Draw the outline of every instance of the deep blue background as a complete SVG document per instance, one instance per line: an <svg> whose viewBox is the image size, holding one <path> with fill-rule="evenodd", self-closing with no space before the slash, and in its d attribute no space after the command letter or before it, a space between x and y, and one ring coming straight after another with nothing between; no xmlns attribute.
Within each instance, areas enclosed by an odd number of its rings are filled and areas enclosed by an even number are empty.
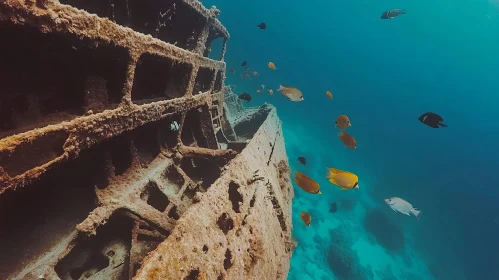
<svg viewBox="0 0 499 280"><path fill-rule="evenodd" d="M206 6L216 5L221 11L219 18L231 33L226 56L227 68L237 69L236 75L228 73L227 84L237 84L237 94L245 91L253 94L253 105L269 102L276 106L285 127L290 128L299 123L308 127L311 134L335 149L334 155L322 154L301 142L303 148L320 157L341 158L345 169L355 169L359 175L371 178L365 191L375 199L397 196L406 198L425 211L415 230L415 243L426 254L447 263L447 268L466 275L468 279L499 279L499 5L499 1L469 0L444 1L414 0L345 1L335 0L286 1L252 0L248 1L211 0L202 2ZM353 152L339 146L334 122L336 115L347 113L352 122L352 133L357 138L358 148ZM254 92L262 83L275 88L280 84L289 84L303 90L305 102L291 103L277 92L272 96ZM442 115L448 128L432 129L421 124L416 118L428 110ZM250 81L240 79L240 62L248 60L251 70L257 70L261 75ZM407 9L407 14L393 20L380 20L381 12L394 8ZM335 100L329 101L324 95L326 88L333 92ZM273 72L265 65L272 60L279 70ZM259 30L256 25L263 21L267 23L267 30Z"/></svg>

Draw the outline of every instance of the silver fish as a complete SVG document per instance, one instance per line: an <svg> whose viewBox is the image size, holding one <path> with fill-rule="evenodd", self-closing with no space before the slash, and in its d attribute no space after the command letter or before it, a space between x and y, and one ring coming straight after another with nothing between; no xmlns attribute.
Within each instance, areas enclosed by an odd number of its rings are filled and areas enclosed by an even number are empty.
<svg viewBox="0 0 499 280"><path fill-rule="evenodd" d="M396 197L392 197L384 200L389 205L391 209L395 211L406 215L409 216L412 214L419 220L422 210L418 210L415 208L408 202L403 199Z"/></svg>
<svg viewBox="0 0 499 280"><path fill-rule="evenodd" d="M296 88L289 86L287 86L279 85L278 91L282 93L284 96L288 97L291 101L295 102L299 102L304 100L302 92Z"/></svg>

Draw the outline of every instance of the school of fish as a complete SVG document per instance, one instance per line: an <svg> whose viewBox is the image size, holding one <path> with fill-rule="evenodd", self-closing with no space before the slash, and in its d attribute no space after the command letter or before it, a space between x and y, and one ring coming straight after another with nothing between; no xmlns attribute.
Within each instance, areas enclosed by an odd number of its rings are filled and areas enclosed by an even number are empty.
<svg viewBox="0 0 499 280"><path fill-rule="evenodd" d="M351 172L329 167L325 176L331 184L337 186L341 191L359 189L359 177L355 174ZM340 141L346 148L353 149L357 149L357 140L349 133L345 131L352 126L348 115L342 114L336 118L335 127L340 131L338 137ZM408 216L413 215L419 220L422 212L403 199L398 197L392 197L384 200L387 205L394 211ZM320 185L313 179L299 171L295 171L294 178L294 183L305 192L313 195L322 194ZM302 91L295 87L288 85L279 85L276 90L290 101L295 102L305 101ZM420 122L432 128L448 127L444 122L441 116L432 112L428 112L421 115L418 119ZM393 9L382 12L381 19L394 19L401 15L406 14L406 10L397 9ZM245 68L244 74L239 75L241 78L252 79L251 74L255 77L260 76L257 71L250 72L250 68L246 60L240 65ZM311 215L305 211L301 211L300 218L306 226L310 226L312 221ZM239 95L239 99L251 102L251 96L247 93L243 93ZM334 213L338 210L338 202L332 202L329 212ZM274 62L270 61L266 64L270 70L276 71L277 68ZM325 95L329 100L333 100L333 93L329 90L325 90ZM307 163L307 159L302 156L297 159L304 167ZM258 25L258 28L263 30L267 28L267 24L263 22ZM255 91L260 94L265 89L265 85L261 83L261 87ZM268 87L267 91L269 95L273 95L274 90ZM231 68L229 73L236 73L235 69Z"/></svg>

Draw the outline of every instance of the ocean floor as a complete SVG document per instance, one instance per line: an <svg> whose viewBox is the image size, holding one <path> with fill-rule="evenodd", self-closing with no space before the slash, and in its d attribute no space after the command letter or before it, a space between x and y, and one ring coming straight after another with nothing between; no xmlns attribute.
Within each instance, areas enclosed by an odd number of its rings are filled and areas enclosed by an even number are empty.
<svg viewBox="0 0 499 280"><path fill-rule="evenodd" d="M374 201L369 194L372 190L368 178L360 178L360 189L344 191L329 183L325 177L328 167L342 168L342 161L338 159L332 160L326 155L334 155L334 148L320 141L321 137L314 135L312 129L301 126L287 126L285 121L283 127L287 151L292 171L301 171L316 180L321 186L322 195L314 195L305 192L295 185L295 198L293 202L293 236L299 244L294 252L288 279L298 280L313 279L336 279L340 280L371 279L378 280L401 279L408 280L435 279L424 260L418 255L411 229L400 225L399 220L410 219L410 223L419 223L415 217L406 217L392 211L384 202ZM301 211L308 211L312 217L312 223L307 228L299 217ZM308 159L306 167L296 160L302 155ZM335 213L328 212L333 202L337 202L338 208ZM328 166L333 160L336 166Z"/></svg>

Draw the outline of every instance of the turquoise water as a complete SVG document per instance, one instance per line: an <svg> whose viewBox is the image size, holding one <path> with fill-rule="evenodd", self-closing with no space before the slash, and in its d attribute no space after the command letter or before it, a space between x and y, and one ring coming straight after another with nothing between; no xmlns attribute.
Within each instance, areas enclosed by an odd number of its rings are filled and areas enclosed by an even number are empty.
<svg viewBox="0 0 499 280"><path fill-rule="evenodd" d="M231 33L226 57L227 67L236 69L236 74L228 73L226 83L236 85L236 93L249 92L253 98L252 106L268 102L276 106L283 125L291 170L303 172L321 183L322 196L307 194L295 185L295 198L293 202L293 236L299 244L293 254L288 279L408 279L481 279L499 279L499 121L499 0L418 1L392 0L367 1L363 0L266 1L262 0L242 1L213 0L202 2L207 6L216 5L221 11L220 19ZM325 180L326 166L355 172L360 177L359 190L342 191ZM420 220L393 212L382 200L393 196L401 197L424 211ZM353 125L346 130L357 139L357 148L351 151L341 143L334 122L339 114L348 114ZM279 84L295 86L303 92L305 101L292 103L278 92L273 95L255 92L262 83L275 90ZM417 117L428 111L440 114L449 128L432 129L419 122ZM406 9L407 13L393 20L380 20L381 12L394 8ZM250 80L240 79L243 69L240 65L244 60L261 75ZM310 212L313 220L309 228L298 218L301 210ZM338 202L338 213L328 212L331 202ZM298 156L306 156L308 163L305 167L297 161ZM259 30L256 25L263 21L267 23L267 30ZM266 66L272 60L279 70L273 71ZM325 90L331 90L334 100L326 99Z"/></svg>

